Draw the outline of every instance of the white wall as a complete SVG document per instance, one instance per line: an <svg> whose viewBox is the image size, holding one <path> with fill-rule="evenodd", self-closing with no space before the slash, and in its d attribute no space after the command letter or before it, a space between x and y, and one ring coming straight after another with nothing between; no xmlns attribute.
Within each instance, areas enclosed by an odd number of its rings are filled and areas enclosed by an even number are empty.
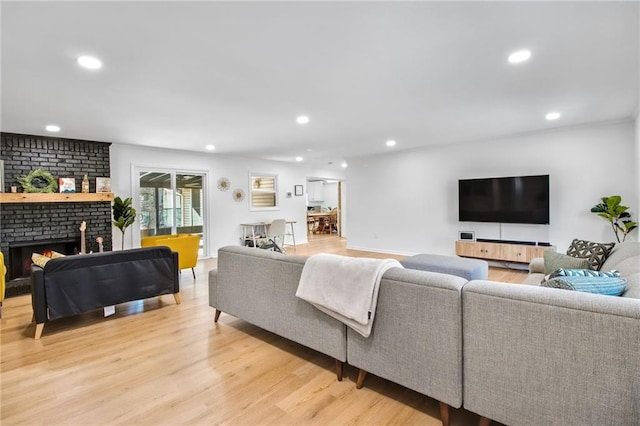
<svg viewBox="0 0 640 426"><path fill-rule="evenodd" d="M636 194L638 201L637 207L635 210L636 215L632 215L632 218L635 222L640 223L640 112L637 113L635 120L635 143L636 165L636 171L635 180L638 184L637 194ZM637 230L633 233L640 232L640 230Z"/></svg>
<svg viewBox="0 0 640 426"><path fill-rule="evenodd" d="M317 169L298 164L292 165L280 162L266 161L221 156L211 153L200 153L114 144L110 148L112 187L114 193L122 197L132 196L133 183L137 176L132 176L132 166L167 168L199 171L207 174L208 178L206 182L207 189L205 202L208 209L208 216L205 223L209 237L207 242L209 255L215 256L218 248L223 246L240 244L241 228L238 224L272 220L281 217L298 222L294 225L296 239L296 243L307 243L305 196L294 196L294 185L305 184L307 175L320 174L338 179L344 178L344 172L337 165L335 169ZM278 174L278 191L280 210L255 212L249 211L249 172L271 173ZM140 235L139 222L137 221L125 234L125 247L140 247ZM231 189L225 192L217 190L217 180L224 176L231 181ZM236 202L232 197L232 191L237 188L243 189L246 195L244 201ZM114 246L120 246L120 231L113 233ZM134 198L134 207L139 208L138 200ZM286 197L287 192L293 193L291 198Z"/></svg>
<svg viewBox="0 0 640 426"><path fill-rule="evenodd" d="M350 160L347 175L349 183L348 217L349 236L348 247L404 254L423 253L454 254L458 230L474 230L477 238L496 238L516 240L549 241L563 252L574 237L607 242L615 239L609 225L589 210L603 196L619 194L626 205L639 207L638 156L624 154L635 152L634 122L630 121L550 131L486 142L467 143L453 146L438 146L386 155ZM550 225L458 223L457 179L536 174L550 174ZM638 218L638 210L632 209L632 218ZM629 239L637 240L636 232Z"/></svg>
<svg viewBox="0 0 640 426"><path fill-rule="evenodd" d="M324 189L324 200L321 207L326 207L337 208L339 204L338 199L338 182L325 182L323 189Z"/></svg>

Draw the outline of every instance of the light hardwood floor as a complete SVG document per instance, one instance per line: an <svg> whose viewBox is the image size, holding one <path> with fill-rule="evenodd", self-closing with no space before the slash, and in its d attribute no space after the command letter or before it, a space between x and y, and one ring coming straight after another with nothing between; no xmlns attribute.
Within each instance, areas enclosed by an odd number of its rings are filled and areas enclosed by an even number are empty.
<svg viewBox="0 0 640 426"><path fill-rule="evenodd" d="M362 390L355 389L357 371L347 365L344 381L336 382L332 359L225 314L214 324L214 309L208 306L207 272L217 264L214 258L199 261L194 281L188 269L181 273L182 305L176 305L171 295L117 306L115 315L104 319L99 311L51 322L45 326L41 340L34 340L30 295L5 299L1 322L0 422L3 426L47 424L56 425L173 425L180 424L289 425L312 424L325 425L440 424L437 401L371 375ZM396 257L346 249L345 240L330 236L312 236L311 243L288 249L288 253L306 255L325 252L357 256ZM490 279L521 283L525 273L491 268ZM460 408L452 411L452 425L476 425L479 417Z"/></svg>

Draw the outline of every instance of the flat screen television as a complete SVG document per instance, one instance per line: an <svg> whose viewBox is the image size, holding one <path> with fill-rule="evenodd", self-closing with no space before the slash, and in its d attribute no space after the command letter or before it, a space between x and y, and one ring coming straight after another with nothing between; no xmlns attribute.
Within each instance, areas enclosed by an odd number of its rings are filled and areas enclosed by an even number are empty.
<svg viewBox="0 0 640 426"><path fill-rule="evenodd" d="M459 180L459 221L534 224L549 224L549 175L503 177Z"/></svg>

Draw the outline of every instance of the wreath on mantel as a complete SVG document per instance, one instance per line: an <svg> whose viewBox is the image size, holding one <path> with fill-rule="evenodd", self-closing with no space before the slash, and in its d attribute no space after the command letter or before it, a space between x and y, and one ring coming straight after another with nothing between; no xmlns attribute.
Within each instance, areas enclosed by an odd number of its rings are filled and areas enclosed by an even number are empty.
<svg viewBox="0 0 640 426"><path fill-rule="evenodd" d="M54 177L49 172L39 169L31 171L27 176L22 176L17 179L23 188L25 193L50 193L57 192L58 186Z"/></svg>

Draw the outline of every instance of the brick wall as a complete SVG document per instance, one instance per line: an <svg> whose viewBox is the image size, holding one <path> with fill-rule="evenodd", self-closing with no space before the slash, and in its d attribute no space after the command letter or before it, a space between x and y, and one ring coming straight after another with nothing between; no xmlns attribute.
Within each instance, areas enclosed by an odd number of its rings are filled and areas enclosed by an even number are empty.
<svg viewBox="0 0 640 426"><path fill-rule="evenodd" d="M74 177L76 181L76 190L80 192L82 177L87 173L90 183L90 192L95 192L95 177L110 177L110 143L8 133L1 133L0 157L4 162L4 192L9 192L11 185L16 185L22 192L16 178L37 169L49 171L54 177ZM8 260L10 243L44 240L51 238L79 238L79 227L82 220L87 222L86 244L88 250L98 251L96 236L104 237L104 250L112 250L111 234L112 230L111 215L111 204L103 202L83 203L20 203L0 204L0 249Z"/></svg>

